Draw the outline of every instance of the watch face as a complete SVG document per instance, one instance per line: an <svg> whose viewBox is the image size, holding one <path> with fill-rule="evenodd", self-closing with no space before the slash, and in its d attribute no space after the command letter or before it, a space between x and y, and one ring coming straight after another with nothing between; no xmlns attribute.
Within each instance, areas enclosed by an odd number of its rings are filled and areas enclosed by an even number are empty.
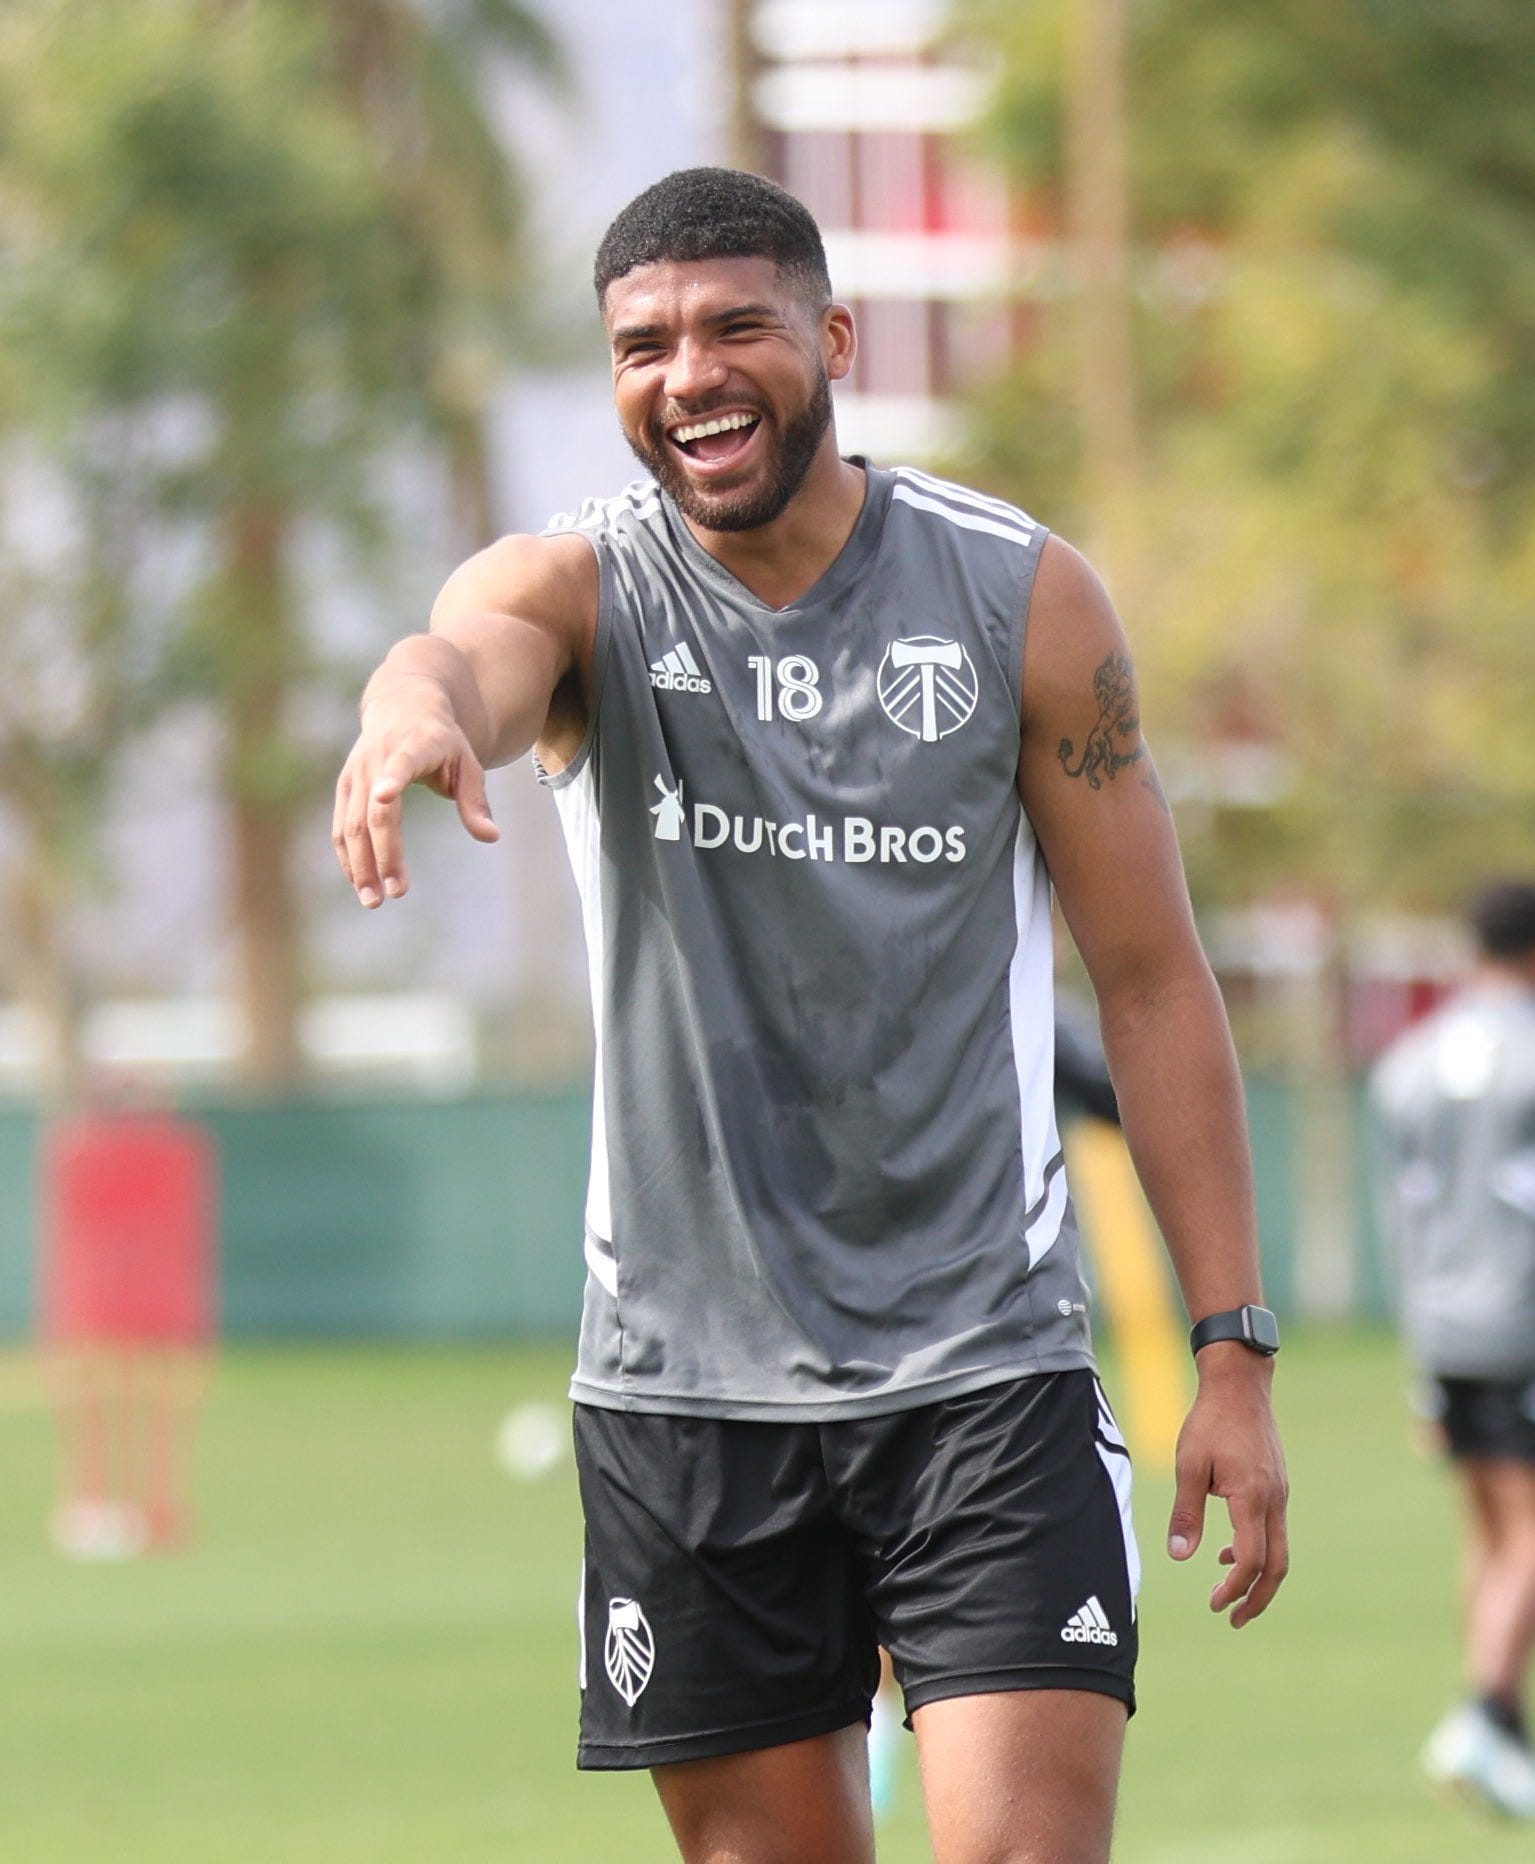
<svg viewBox="0 0 1535 1864"><path fill-rule="evenodd" d="M1276 1318L1270 1310L1262 1307L1249 1306L1243 1310L1249 1339L1253 1345L1266 1352L1273 1353L1278 1351L1280 1342Z"/></svg>

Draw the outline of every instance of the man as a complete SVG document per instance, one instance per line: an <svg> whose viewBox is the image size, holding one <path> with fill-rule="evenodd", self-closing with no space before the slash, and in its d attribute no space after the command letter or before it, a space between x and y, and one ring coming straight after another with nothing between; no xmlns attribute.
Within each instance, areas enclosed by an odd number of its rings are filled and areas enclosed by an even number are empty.
<svg viewBox="0 0 1535 1864"><path fill-rule="evenodd" d="M652 478L535 538L507 538L454 573L424 635L396 645L364 693L362 729L337 790L336 848L365 906L406 890L399 798L412 781L452 797L470 834L494 839L481 773L533 747L558 804L583 898L598 1038L585 1309L573 1396L586 1525L581 1765L650 1768L685 1859L851 1864L873 1857L864 1735L881 1641L890 1649L917 1737L934 1846L945 1861L1106 1857L1137 1641L1124 1445L1095 1381L1051 1098L1051 882L1093 976L1126 1124L1194 1315L1212 1318L1184 1444L1169 1550L1192 1554L1210 1492L1228 1499L1235 1535L1211 1603L1243 1625L1267 1606L1285 1571L1284 1479L1269 1403L1268 1320L1261 1309L1241 1090L1217 990L1195 939L1171 823L1140 730L1130 660L1106 596L1082 558L1011 506L925 476L838 455L828 389L854 362L854 321L832 297L819 232L800 202L758 177L708 168L670 175L623 210L600 246L595 272L621 426Z"/></svg>
<svg viewBox="0 0 1535 1864"><path fill-rule="evenodd" d="M1466 1502L1465 1670L1471 1700L1443 1719L1423 1751L1427 1774L1511 1816L1535 1818L1535 1769L1525 1711L1526 1679L1535 1642L1535 884L1509 880L1485 889L1470 914L1481 962L1469 985L1399 1039L1379 1063L1371 1087L1380 1147L1382 1200L1399 1267L1400 1305L1408 1352L1424 1382L1426 1403L1455 1468Z"/></svg>

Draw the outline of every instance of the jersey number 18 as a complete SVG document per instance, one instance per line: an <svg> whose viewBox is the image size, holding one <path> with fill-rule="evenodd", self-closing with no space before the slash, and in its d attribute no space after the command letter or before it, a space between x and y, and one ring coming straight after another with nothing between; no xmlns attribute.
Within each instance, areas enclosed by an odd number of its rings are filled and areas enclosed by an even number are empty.
<svg viewBox="0 0 1535 1864"><path fill-rule="evenodd" d="M764 722L771 722L776 715L797 722L807 721L818 715L823 705L823 696L819 689L820 672L815 663L804 655L790 655L775 662L767 656L749 656L747 664L755 672L757 684L757 717Z"/></svg>

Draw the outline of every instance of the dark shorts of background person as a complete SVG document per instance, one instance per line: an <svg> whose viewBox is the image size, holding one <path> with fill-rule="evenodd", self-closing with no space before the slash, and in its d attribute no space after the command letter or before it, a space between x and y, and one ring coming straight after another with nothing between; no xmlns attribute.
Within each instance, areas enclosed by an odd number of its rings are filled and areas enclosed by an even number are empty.
<svg viewBox="0 0 1535 1864"><path fill-rule="evenodd" d="M1093 1373L1079 1370L1010 1379L957 1398L880 1416L811 1425L624 1413L577 1405L574 1434L587 1533L582 1589L582 1711L578 1764L585 1769L639 1768L784 1744L868 1720L881 1642L890 1650L909 1713L942 1698L1034 1688L1084 1689L1118 1698L1133 1713L1138 1565L1129 1518L1129 1464L1119 1432Z"/></svg>
<svg viewBox="0 0 1535 1864"><path fill-rule="evenodd" d="M1521 1379L1495 1380L1434 1376L1424 1381L1423 1410L1442 1429L1451 1456L1457 1459L1473 1458L1515 1460L1535 1466L1535 1374Z"/></svg>

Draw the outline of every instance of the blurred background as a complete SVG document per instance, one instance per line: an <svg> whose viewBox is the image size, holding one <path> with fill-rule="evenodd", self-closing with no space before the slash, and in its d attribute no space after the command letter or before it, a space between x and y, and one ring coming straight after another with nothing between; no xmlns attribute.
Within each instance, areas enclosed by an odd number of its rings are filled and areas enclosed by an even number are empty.
<svg viewBox="0 0 1535 1864"><path fill-rule="evenodd" d="M1134 1860L1515 1856L1518 1843L1421 1802L1414 1745L1454 1684L1450 1499L1408 1452L1384 1261L1367 1193L1359 1082L1374 1056L1464 973L1458 906L1484 874L1534 867L1535 13L1510 0L774 0L6 0L0 7L0 1216L1 1645L6 1647L0 1858L550 1860L671 1855L645 1783L573 1775L576 1526L560 1393L579 1309L590 1036L579 920L552 809L524 764L491 779L502 842L479 847L430 799L411 811L412 894L376 916L359 912L328 847L330 796L364 677L464 554L629 480L587 268L605 223L640 188L676 166L728 161L780 179L816 212L862 351L837 404L843 450L927 465L1018 502L1094 555L1132 631L1154 743L1249 1080L1269 1298L1299 1343L1285 1361L1302 1562L1288 1599L1232 1653L1190 1583L1160 1573L1156 1469L1142 1497L1157 1620L1127 1781L1121 1855ZM41 1136L110 1093L187 1114L216 1145L221 1363L197 1450L197 1530L176 1561L63 1563L46 1540L58 1466L36 1333L51 1218ZM913 1777L881 1856L924 1857Z"/></svg>

